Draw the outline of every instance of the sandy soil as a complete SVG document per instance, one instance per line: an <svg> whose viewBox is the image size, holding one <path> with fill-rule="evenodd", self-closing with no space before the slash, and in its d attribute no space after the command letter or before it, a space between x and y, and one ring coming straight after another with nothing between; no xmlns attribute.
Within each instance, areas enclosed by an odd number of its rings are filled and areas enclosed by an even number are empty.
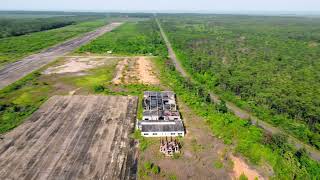
<svg viewBox="0 0 320 180"><path fill-rule="evenodd" d="M126 58L118 63L117 67L117 71L115 76L113 80L112 79L113 84L131 84L138 83L152 85L160 84L159 80L155 75L153 71L153 65L150 59L146 57L135 57L133 58Z"/></svg>
<svg viewBox="0 0 320 180"><path fill-rule="evenodd" d="M140 82L140 83L145 84L158 84L160 83L158 79L153 71L153 66L151 60L145 57L139 57L139 59L137 61L137 69L138 78Z"/></svg>
<svg viewBox="0 0 320 180"><path fill-rule="evenodd" d="M135 165L133 140L129 138L134 128L137 106L137 97L123 96L53 96L37 111L26 121L21 125L3 136L0 140L0 179L135 179Z"/></svg>
<svg viewBox="0 0 320 180"><path fill-rule="evenodd" d="M318 46L319 44L316 42L309 42L308 46L311 48L314 48Z"/></svg>
<svg viewBox="0 0 320 180"><path fill-rule="evenodd" d="M93 58L95 57L69 57L71 58L67 58L64 64L57 66L53 67L49 67L48 69L44 71L44 74L48 75L53 74L75 73L81 72L98 67L103 65L110 59L114 57Z"/></svg>
<svg viewBox="0 0 320 180"><path fill-rule="evenodd" d="M121 61L117 64L115 77L113 78L112 83L115 84L120 84L125 82L121 82L124 80L126 74L125 73L125 69L128 65L129 63L127 58L125 58L125 59Z"/></svg>
<svg viewBox="0 0 320 180"><path fill-rule="evenodd" d="M75 95L76 92L82 88L77 88L77 89L70 91L69 90L69 95Z"/></svg>
<svg viewBox="0 0 320 180"><path fill-rule="evenodd" d="M48 64L58 58L71 52L78 47L89 42L94 39L120 26L123 23L115 22L110 24L96 30L97 31L90 32L84 35L65 42L58 45L45 50L37 54L35 54L25 58L20 61L12 63L0 69L0 89L1 89L10 84L18 80L28 74Z"/></svg>
<svg viewBox="0 0 320 180"><path fill-rule="evenodd" d="M248 180L255 180L253 179L258 178L260 180L264 180L264 177L261 175L255 170L249 167L241 158L230 155L231 160L232 159L234 165L233 172L233 179L237 179L243 174L247 176Z"/></svg>

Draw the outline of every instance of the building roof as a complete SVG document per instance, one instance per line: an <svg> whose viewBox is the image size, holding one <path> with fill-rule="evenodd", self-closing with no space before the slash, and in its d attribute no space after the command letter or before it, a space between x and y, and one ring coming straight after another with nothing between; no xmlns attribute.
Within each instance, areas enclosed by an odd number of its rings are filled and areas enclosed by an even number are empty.
<svg viewBox="0 0 320 180"><path fill-rule="evenodd" d="M143 116L162 116L163 112L162 114L162 111L149 110L145 110L143 113Z"/></svg>
<svg viewBox="0 0 320 180"><path fill-rule="evenodd" d="M184 127L182 123L183 122L176 121L176 123L174 124L146 124L142 125L142 132L169 132L184 131Z"/></svg>

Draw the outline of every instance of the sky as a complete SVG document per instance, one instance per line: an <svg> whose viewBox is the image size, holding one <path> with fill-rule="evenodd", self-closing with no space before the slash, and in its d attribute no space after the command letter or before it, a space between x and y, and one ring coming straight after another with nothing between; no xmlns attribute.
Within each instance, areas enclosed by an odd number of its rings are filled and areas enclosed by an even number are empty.
<svg viewBox="0 0 320 180"><path fill-rule="evenodd" d="M165 12L174 11L187 12L191 11L216 12L221 12L225 11L230 12L253 11L264 12L272 11L281 12L294 12L298 11L303 12L320 12L320 0L0 0L0 10L61 10L69 11L67 10L80 11L152 11Z"/></svg>

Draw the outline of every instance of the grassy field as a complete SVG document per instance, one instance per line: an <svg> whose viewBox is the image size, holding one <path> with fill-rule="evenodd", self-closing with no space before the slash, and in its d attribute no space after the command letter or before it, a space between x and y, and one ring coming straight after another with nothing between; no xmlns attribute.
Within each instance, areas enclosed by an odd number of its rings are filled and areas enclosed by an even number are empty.
<svg viewBox="0 0 320 180"><path fill-rule="evenodd" d="M116 54L121 55L153 55L158 56L165 53L166 49L165 46L161 40L161 36L157 30L157 24L153 21L140 21L138 22L130 22L125 24L119 28L112 32L98 38L87 45L80 48L77 52L78 53L90 52L91 53L106 54L109 50Z"/></svg>
<svg viewBox="0 0 320 180"><path fill-rule="evenodd" d="M40 51L44 49L57 44L66 40L77 36L93 30L106 24L107 20L105 19L101 19L99 20L85 22L57 29L40 32L30 34L21 36L15 37L4 38L0 39L0 67L4 65L9 63L14 62L22 58Z"/></svg>
<svg viewBox="0 0 320 180"><path fill-rule="evenodd" d="M224 98L251 112L259 118L283 129L287 132L305 142L310 144L319 149L320 145L319 124L320 111L319 94L319 75L320 67L319 54L320 50L319 42L320 18L286 17L276 17L216 16L204 15L202 16L187 16L181 17L177 16L165 17L162 20L163 27L171 40L175 50L183 65L192 76L196 80L207 88L219 94Z"/></svg>

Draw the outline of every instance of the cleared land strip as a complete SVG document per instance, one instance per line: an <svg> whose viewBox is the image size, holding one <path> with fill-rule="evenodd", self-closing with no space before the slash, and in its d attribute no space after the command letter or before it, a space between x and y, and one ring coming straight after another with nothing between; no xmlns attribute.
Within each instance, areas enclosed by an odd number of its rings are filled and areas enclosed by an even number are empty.
<svg viewBox="0 0 320 180"><path fill-rule="evenodd" d="M37 54L32 55L23 59L19 61L5 66L4 68L0 69L0 90L6 86L7 86L23 77L32 72L51 62L57 58L71 52L78 47L89 42L90 41L102 35L107 32L109 32L121 25L123 23L114 22L96 30L97 31L90 32L84 35L65 42L58 45L45 50Z"/></svg>
<svg viewBox="0 0 320 180"><path fill-rule="evenodd" d="M0 179L135 179L134 153L133 140L129 138L134 129L134 124L136 116L138 98L131 96L55 96L50 99L24 123L12 131L6 134L0 141Z"/></svg>
<svg viewBox="0 0 320 180"><path fill-rule="evenodd" d="M249 112L242 109L238 107L234 104L230 102L226 102L227 108L232 112L238 117L242 119L250 119L252 123L253 124L263 129L267 132L271 134L276 134L280 133L285 134L288 136L288 141L293 144L297 148L305 148L310 155L310 157L314 159L315 160L320 161L320 151L309 145L308 145L294 137L290 135L278 128L273 126L270 124L266 122L261 120L254 116ZM170 59L172 60L175 66L177 71L185 78L187 78L192 81L192 77L189 76L183 68L176 56L173 50L172 46L163 29L158 19L156 19L158 25L161 32L161 34L167 46L169 54ZM216 94L212 92L210 94L212 100L216 103L220 103L220 97Z"/></svg>

